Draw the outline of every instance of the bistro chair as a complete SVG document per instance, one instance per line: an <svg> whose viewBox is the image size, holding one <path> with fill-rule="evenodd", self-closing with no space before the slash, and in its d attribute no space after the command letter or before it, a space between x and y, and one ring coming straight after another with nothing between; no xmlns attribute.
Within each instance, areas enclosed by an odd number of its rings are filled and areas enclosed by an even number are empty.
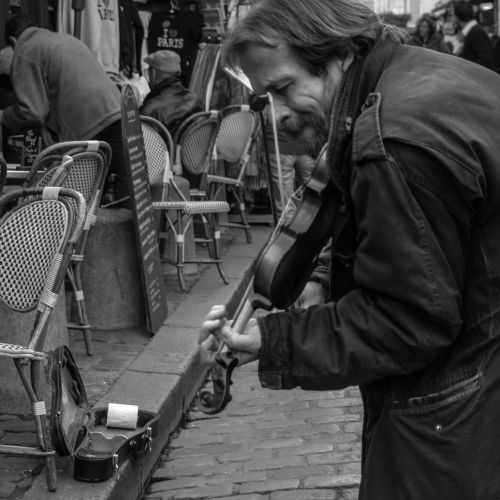
<svg viewBox="0 0 500 500"><path fill-rule="evenodd" d="M100 203L111 158L111 147L107 142L95 141L71 141L54 144L45 149L38 155L26 180L26 185L49 186L59 186L75 190L81 193L84 197L87 209L84 229L76 247L67 274L71 289L76 311L76 318L70 318L67 328L82 331L85 343L87 354L92 356L92 346L91 327L89 323L82 284L81 269L84 258L84 252L89 233L97 218L97 213ZM64 161L65 155L69 155L72 161Z"/></svg>
<svg viewBox="0 0 500 500"><path fill-rule="evenodd" d="M34 314L34 322L30 322L30 331L11 332L21 339L19 344L0 343L0 357L12 359L19 375L23 386L31 402L35 421L38 446L0 444L0 454L45 458L47 486L50 491L56 491L56 481L55 452L52 445L42 383L45 378L44 372L49 362L49 354L44 348L52 312L64 283L64 279L74 248L80 237L85 218L85 201L80 193L73 190L55 187L19 189L0 197L0 209L3 214L0 221L0 299L8 309L19 315Z"/></svg>
<svg viewBox="0 0 500 500"><path fill-rule="evenodd" d="M186 118L178 128L174 137L173 166L174 173L187 179L190 185L190 199L199 201L203 200L208 201L208 192L207 175L210 169L215 141L220 123L220 113L216 110L208 110L195 113ZM198 242L209 239L209 230L206 219L198 217L201 224L193 225Z"/></svg>
<svg viewBox="0 0 500 500"><path fill-rule="evenodd" d="M170 155L173 145L171 137L167 129L159 122L153 118L142 116L141 118L149 180L151 184L157 183L161 178L162 186L161 201L153 201L153 209L158 211L165 216L165 231L160 230L159 238L166 238L172 235L175 239L176 256L174 261L170 261L177 269L179 283L182 290L186 288L183 271L184 265L188 263L205 264L215 264L224 283L229 284L222 266L222 260L220 246L220 232L215 214L229 212L229 205L225 202L187 199L176 182L171 168ZM208 243L210 250L208 258L197 258L190 260L185 260L185 236L196 215L202 217L209 233L206 239L194 240L198 242Z"/></svg>
<svg viewBox="0 0 500 500"><path fill-rule="evenodd" d="M214 145L220 124L220 113L216 110L203 111L192 114L181 123L173 139L174 144L173 157L173 170L176 175L182 175L189 180L191 188L191 194L198 197L206 196L203 191L206 187L206 176L210 168Z"/></svg>
<svg viewBox="0 0 500 500"><path fill-rule="evenodd" d="M209 199L220 199L221 192L225 189L232 194L241 222L231 222L221 223L221 226L226 226L240 228L245 231L246 239L248 243L252 241L244 199L245 176L248 163L259 132L259 122L256 115L248 105L229 105L221 110L221 123L216 137L214 153L215 160L221 159L226 162L226 170L225 175L218 175L215 171L215 167L207 177L207 183L209 187ZM236 175L228 175L232 168L230 164L236 164ZM216 160L213 165L217 165Z"/></svg>

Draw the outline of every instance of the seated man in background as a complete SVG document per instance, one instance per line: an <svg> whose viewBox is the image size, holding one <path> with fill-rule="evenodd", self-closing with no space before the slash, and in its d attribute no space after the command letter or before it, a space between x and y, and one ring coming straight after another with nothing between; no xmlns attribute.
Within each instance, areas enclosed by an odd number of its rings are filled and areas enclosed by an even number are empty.
<svg viewBox="0 0 500 500"><path fill-rule="evenodd" d="M149 83L151 90L144 100L140 109L140 113L156 119L166 126L173 138L181 123L192 114L203 110L201 100L187 89L181 82L180 78L181 70L181 62L180 57L176 52L165 50L160 50L147 56L144 60L149 66Z"/></svg>

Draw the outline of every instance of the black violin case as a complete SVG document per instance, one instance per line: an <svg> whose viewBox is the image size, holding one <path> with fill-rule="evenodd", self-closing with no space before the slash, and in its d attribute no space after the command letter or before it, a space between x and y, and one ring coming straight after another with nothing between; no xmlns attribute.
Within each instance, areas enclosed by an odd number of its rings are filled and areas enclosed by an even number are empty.
<svg viewBox="0 0 500 500"><path fill-rule="evenodd" d="M139 408L136 429L115 428L107 426L107 407L90 408L82 379L70 349L66 346L62 346L52 351L52 366L51 370L52 384L51 426L53 445L59 456L73 455L74 464L74 478L81 481L94 482L104 481L112 476L128 458L139 459L151 451L151 445L158 432L159 414Z"/></svg>

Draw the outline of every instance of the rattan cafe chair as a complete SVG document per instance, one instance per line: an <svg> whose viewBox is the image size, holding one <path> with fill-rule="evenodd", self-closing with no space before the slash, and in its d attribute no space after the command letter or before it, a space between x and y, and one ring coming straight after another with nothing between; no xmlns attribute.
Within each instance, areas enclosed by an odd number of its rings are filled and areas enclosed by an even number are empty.
<svg viewBox="0 0 500 500"><path fill-rule="evenodd" d="M231 222L221 223L221 226L226 226L244 229L247 242L251 243L251 233L244 198L245 176L248 163L260 129L257 116L248 105L229 105L221 110L221 121L216 138L214 160L221 159L230 164L236 164L236 175L228 175L232 166L228 165L224 175L218 175L214 168L211 173L207 175L207 180L210 200L219 199L224 189L232 194L241 222ZM213 163L215 168L217 163Z"/></svg>
<svg viewBox="0 0 500 500"><path fill-rule="evenodd" d="M82 331L88 356L92 354L91 326L89 323L82 284L81 267L84 260L85 248L89 233L97 218L97 213L102 195L111 159L111 147L105 141L73 141L57 143L43 150L37 157L26 181L26 185L51 186L61 186L81 192L86 202L87 211L84 229L75 250L67 275L70 284L75 305L76 318L70 318L68 328ZM72 158L72 162L64 162L64 155L68 155Z"/></svg>
<svg viewBox="0 0 500 500"><path fill-rule="evenodd" d="M185 177L189 180L191 189L191 195L198 197L207 197L203 190L207 187L206 182L206 176L210 168L216 138L220 124L220 112L215 110L197 112L191 115L182 122L178 128L173 139L174 144L173 159L173 170L176 175L181 175Z"/></svg>
<svg viewBox="0 0 500 500"><path fill-rule="evenodd" d="M0 221L0 299L9 310L18 315L34 315L34 322L29 321L31 331L4 332L4 339L19 338L19 343L0 343L0 358L9 358L13 360L23 386L31 403L35 422L38 446L28 446L24 444L0 444L0 454L41 458L45 460L47 485L50 491L56 491L56 481L55 452L52 446L48 419L43 393L44 372L50 359L44 348L52 312L64 283L64 277L74 249L83 227L85 216L85 202L81 194L73 190L55 187L39 188L21 189L0 197L0 210L3 214Z"/></svg>
<svg viewBox="0 0 500 500"><path fill-rule="evenodd" d="M165 231L160 231L159 238L167 238L172 236L175 240L176 255L175 260L168 262L176 266L180 286L183 291L186 287L183 269L186 263L207 264L215 264L224 283L229 284L222 266L222 260L220 248L220 235L215 214L225 213L229 212L229 205L225 202L187 199L177 184L171 168L170 155L173 144L168 130L157 120L147 117L141 117L149 180L152 185L161 179L162 185L162 192L161 201L153 202L153 209L160 212L165 216L166 224ZM193 221L193 216L202 216L208 228L209 234L208 239L211 245L213 254L206 258L185 259L185 235Z"/></svg>
<svg viewBox="0 0 500 500"><path fill-rule="evenodd" d="M210 170L216 137L220 124L220 113L216 109L192 114L182 122L178 128L174 137L174 146L173 167L174 173L187 179L190 185L190 196L192 200L203 200L208 201L207 185L207 175ZM215 256L209 243L210 239L210 233L206 217L198 217L199 224L194 224L196 242L207 246L210 255Z"/></svg>

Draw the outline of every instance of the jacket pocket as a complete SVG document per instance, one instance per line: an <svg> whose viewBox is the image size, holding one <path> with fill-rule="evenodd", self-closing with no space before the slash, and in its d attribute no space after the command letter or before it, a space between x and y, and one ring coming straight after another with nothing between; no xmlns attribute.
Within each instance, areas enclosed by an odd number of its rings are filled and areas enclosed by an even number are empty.
<svg viewBox="0 0 500 500"><path fill-rule="evenodd" d="M393 400L390 404L390 411L405 414L423 414L444 408L467 397L480 389L480 374L478 373L470 377L464 379L451 385L440 391L420 396L413 397L403 400Z"/></svg>

